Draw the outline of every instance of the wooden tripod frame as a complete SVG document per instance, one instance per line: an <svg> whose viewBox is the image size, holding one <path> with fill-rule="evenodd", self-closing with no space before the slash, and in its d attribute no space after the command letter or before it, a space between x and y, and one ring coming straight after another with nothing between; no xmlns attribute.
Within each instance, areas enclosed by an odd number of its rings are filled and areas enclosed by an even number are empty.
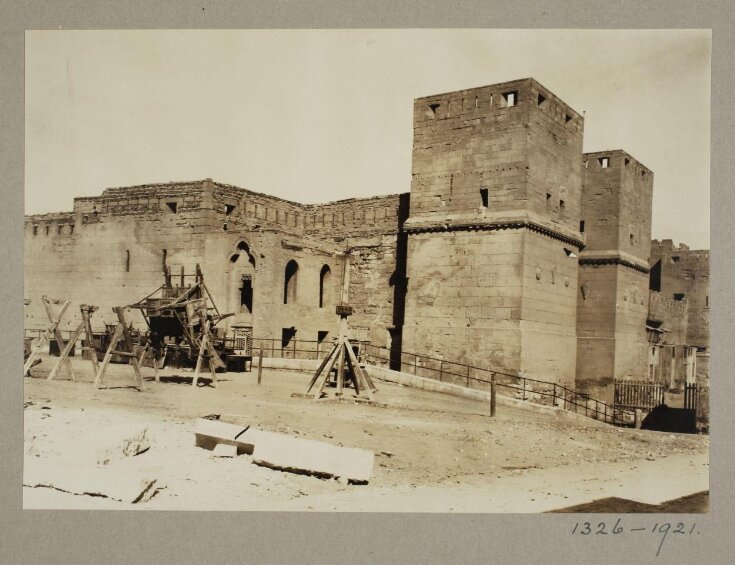
<svg viewBox="0 0 735 565"><path fill-rule="evenodd" d="M61 367L68 362L68 357L75 343L83 331L85 332L86 341L87 345L85 349L90 352L90 359L92 363L95 376L99 370L96 352L93 345L93 339L91 327L90 316L97 310L96 306L81 304L80 308L82 320L72 334L66 346L61 352L59 360L49 374L47 380L54 380L57 376ZM73 372L70 379L75 380Z"/></svg>
<svg viewBox="0 0 735 565"><path fill-rule="evenodd" d="M140 390L143 388L143 381L140 369L140 360L134 351L132 340L130 333L130 329L125 319L125 307L115 307L114 310L118 318L118 322L103 361L96 374L95 383L95 388L102 388L102 383L108 366L113 355L117 355L130 358L130 362L133 366L134 372L134 386ZM128 351L116 351L115 348L122 339L127 346ZM143 353L144 355L148 345L147 343Z"/></svg>
<svg viewBox="0 0 735 565"><path fill-rule="evenodd" d="M54 338L61 352L65 349L60 331L58 327L63 316L70 304L70 301L65 301L55 315L51 311L51 303L45 295L42 299L49 321L49 325L40 336L30 355L24 364L23 374L28 376L31 368L40 354L41 349L45 343L50 343L51 339ZM65 359L64 366L70 378L75 381L75 377L69 360ZM73 340L69 341L73 344Z"/></svg>
<svg viewBox="0 0 735 565"><path fill-rule="evenodd" d="M337 312L340 316L340 326L339 335L330 353L325 357L310 382L307 391L307 395L318 382L313 398L317 400L321 398L323 394L328 394L327 387L331 372L336 362L337 372L337 385L335 395L340 398L343 394L346 364L350 370L348 374L357 396L364 395L368 400L372 400L372 392L378 392L366 371L360 367L351 345L347 337L347 317L352 313L352 309L344 305L338 305Z"/></svg>

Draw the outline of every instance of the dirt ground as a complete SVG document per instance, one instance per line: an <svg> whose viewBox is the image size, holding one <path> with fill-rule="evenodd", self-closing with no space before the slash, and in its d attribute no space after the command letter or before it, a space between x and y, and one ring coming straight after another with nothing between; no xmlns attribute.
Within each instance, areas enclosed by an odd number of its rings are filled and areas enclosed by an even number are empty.
<svg viewBox="0 0 735 565"><path fill-rule="evenodd" d="M534 512L554 510L613 496L655 504L708 489L708 437L616 428L591 422L588 427L500 404L496 418L490 418L486 403L379 382L374 405L291 397L291 393L304 393L310 374L264 369L261 387L254 372L221 374L216 389L207 380L192 388L190 371L164 370L161 383L152 382L152 369L143 368L146 381L143 392L128 387L134 374L131 366L111 365L106 383L115 388L95 390L91 364L79 358L72 359L78 382L67 381L63 372L52 383L45 379L56 358L45 358L25 381L25 471L47 476L67 472L78 477L96 466L94 453L111 442L105 431L122 424L148 427L152 446L145 453L113 462L101 471L143 476L157 479L155 497L139 505L96 496L79 495L44 487L24 486L24 508L57 508L422 511L505 512ZM376 455L373 475L368 485L354 485L268 469L251 464L249 455L221 459L194 445L194 419L216 413L221 420L339 445L372 450Z"/></svg>

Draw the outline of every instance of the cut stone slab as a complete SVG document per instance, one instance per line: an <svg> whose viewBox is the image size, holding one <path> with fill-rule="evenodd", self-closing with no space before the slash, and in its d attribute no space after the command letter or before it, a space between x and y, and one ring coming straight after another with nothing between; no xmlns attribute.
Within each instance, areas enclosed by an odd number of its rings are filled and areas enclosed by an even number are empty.
<svg viewBox="0 0 735 565"><path fill-rule="evenodd" d="M368 482L372 473L374 462L374 452L365 449L340 447L325 442L291 437L284 434L250 429L243 434L245 440L254 444L253 463L275 469L325 478L342 478L354 483L364 484Z"/></svg>
<svg viewBox="0 0 735 565"><path fill-rule="evenodd" d="M196 420L195 431L195 445L204 449L213 450L219 445L231 445L236 446L238 455L244 453L253 454L254 445L246 439L242 437L249 428L248 426L201 418Z"/></svg>
<svg viewBox="0 0 735 565"><path fill-rule="evenodd" d="M121 426L104 430L104 436L111 439L110 447L98 450L97 465L107 465L113 460L122 458L135 456L145 452L150 448L150 435L148 427L132 426Z"/></svg>
<svg viewBox="0 0 735 565"><path fill-rule="evenodd" d="M139 503L148 501L162 485L154 478L132 474L128 471L123 472L110 467L72 468L54 465L47 459L43 465L25 465L23 480L23 486L35 488L45 487L77 495L99 496L130 503Z"/></svg>
<svg viewBox="0 0 735 565"><path fill-rule="evenodd" d="M233 457L237 456L238 449L236 445L227 444L223 443L218 443L215 447L213 451L213 456L218 457Z"/></svg>

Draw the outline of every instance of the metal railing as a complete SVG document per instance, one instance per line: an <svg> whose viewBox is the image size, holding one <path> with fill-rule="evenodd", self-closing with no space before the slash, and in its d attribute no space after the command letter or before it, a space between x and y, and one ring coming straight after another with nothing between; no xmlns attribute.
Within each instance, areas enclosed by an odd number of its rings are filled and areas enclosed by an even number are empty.
<svg viewBox="0 0 735 565"><path fill-rule="evenodd" d="M556 383L532 378L504 369L489 369L408 352L394 352L386 348L374 345L366 341L351 340L352 345L358 349L358 357L364 362L396 369L411 374L473 389L489 391L494 374L496 386L506 392L505 396L544 405L553 406L610 424L629 426L634 423L634 412L592 398L586 394ZM333 344L332 338L321 341L291 339L287 341L276 338L260 338L252 337L252 356L257 357L262 347L264 356L270 358L321 360L331 351ZM25 337L39 337L44 329L25 329ZM71 335L72 330L61 330L65 340Z"/></svg>
<svg viewBox="0 0 735 565"><path fill-rule="evenodd" d="M490 391L493 375L497 386L505 390L506 394L518 399L556 407L607 423L624 426L634 425L634 413L593 398L586 394L556 383L535 379L503 369L489 369L408 352L392 352L386 348L365 343L362 352L365 363L379 364L411 374L469 388Z"/></svg>
<svg viewBox="0 0 735 565"><path fill-rule="evenodd" d="M295 359L312 360L321 360L332 350L334 343L332 339L326 339L322 341L310 340L301 340L291 339L285 342L281 339L275 338L258 338L254 337L252 340L252 353L253 357L257 357L262 345L264 357L273 358ZM358 347L359 351L358 358L362 353L363 349L367 342L355 340L351 340L352 345Z"/></svg>

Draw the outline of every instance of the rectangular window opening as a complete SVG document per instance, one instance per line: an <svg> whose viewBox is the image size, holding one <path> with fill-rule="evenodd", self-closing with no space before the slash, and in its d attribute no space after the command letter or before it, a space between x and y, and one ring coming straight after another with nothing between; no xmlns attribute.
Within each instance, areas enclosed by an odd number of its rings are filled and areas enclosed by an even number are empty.
<svg viewBox="0 0 735 565"><path fill-rule="evenodd" d="M546 101L546 97L539 93L538 96L538 100L537 102L538 106L542 106L542 104Z"/></svg>
<svg viewBox="0 0 735 565"><path fill-rule="evenodd" d="M581 220L579 225L579 229L580 233L584 233L585 231L585 221L583 220Z"/></svg>
<svg viewBox="0 0 735 565"><path fill-rule="evenodd" d="M625 166L628 166L630 162L631 161L627 158L625 158L624 161Z"/></svg>
<svg viewBox="0 0 735 565"><path fill-rule="evenodd" d="M241 313L248 313L252 314L253 310L253 294L252 275L243 275L240 291L240 299Z"/></svg>
<svg viewBox="0 0 735 565"><path fill-rule="evenodd" d="M282 349L285 349L292 345L292 340L293 342L297 331L293 326L289 328L282 328Z"/></svg>
<svg viewBox="0 0 735 565"><path fill-rule="evenodd" d="M487 208L489 203L489 197L488 188L484 187L483 186L480 190L481 199L483 207Z"/></svg>
<svg viewBox="0 0 735 565"><path fill-rule="evenodd" d="M672 263L676 263L679 262L680 258L680 256L671 256L671 261Z"/></svg>
<svg viewBox="0 0 735 565"><path fill-rule="evenodd" d="M572 121L573 117L568 114L565 114L565 123L570 123L568 122Z"/></svg>
<svg viewBox="0 0 735 565"><path fill-rule="evenodd" d="M598 160L600 164L601 168L608 168L609 166L609 157L599 157Z"/></svg>
<svg viewBox="0 0 735 565"><path fill-rule="evenodd" d="M38 230L38 226L37 225L33 225L33 234L34 236L37 235Z"/></svg>
<svg viewBox="0 0 735 565"><path fill-rule="evenodd" d="M560 210L565 210L565 202L564 200L560 200L559 202L559 206Z"/></svg>
<svg viewBox="0 0 735 565"><path fill-rule="evenodd" d="M685 294L683 293L674 293L674 300L677 301L683 301L685 298Z"/></svg>
<svg viewBox="0 0 735 565"><path fill-rule="evenodd" d="M126 273L130 271L130 251L128 250L126 250L125 269Z"/></svg>
<svg viewBox="0 0 735 565"><path fill-rule="evenodd" d="M503 93L503 97L505 102L506 107L511 107L517 104L518 91L511 91L509 92Z"/></svg>
<svg viewBox="0 0 735 565"><path fill-rule="evenodd" d="M232 214L236 207L235 205L226 204L225 207L225 214L228 216Z"/></svg>
<svg viewBox="0 0 735 565"><path fill-rule="evenodd" d="M167 202L166 204L168 208L171 213L177 213L177 202Z"/></svg>

